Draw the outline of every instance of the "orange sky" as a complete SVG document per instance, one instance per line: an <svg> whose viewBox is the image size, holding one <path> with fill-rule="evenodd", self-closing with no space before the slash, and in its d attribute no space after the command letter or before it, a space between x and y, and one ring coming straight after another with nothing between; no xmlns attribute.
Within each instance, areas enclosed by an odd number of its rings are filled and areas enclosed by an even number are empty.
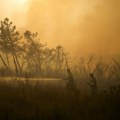
<svg viewBox="0 0 120 120"><path fill-rule="evenodd" d="M34 32L38 32L40 34L41 40L43 40L47 42L50 47L53 47L60 44L64 46L68 52L69 50L71 54L80 56L86 54L93 53L105 55L108 54L119 54L120 52L120 46L119 48L120 40L120 1L118 0L64 0L1 0L0 3L0 16L1 20L6 17L8 17L20 28L29 29Z"/></svg>

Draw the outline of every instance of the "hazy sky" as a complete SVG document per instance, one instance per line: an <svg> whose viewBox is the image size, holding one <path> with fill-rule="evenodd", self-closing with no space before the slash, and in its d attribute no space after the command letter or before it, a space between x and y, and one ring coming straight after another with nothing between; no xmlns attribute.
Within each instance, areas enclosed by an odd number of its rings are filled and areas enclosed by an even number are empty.
<svg viewBox="0 0 120 120"><path fill-rule="evenodd" d="M43 40L47 42L50 47L55 46L60 44L64 46L66 50L71 52L71 54L78 55L88 54L92 52L98 54L106 55L107 54L119 54L120 52L120 17L120 0L0 0L0 16L1 20L5 18L5 17L9 17L19 28L29 29L34 32L38 32L40 34L41 40Z"/></svg>

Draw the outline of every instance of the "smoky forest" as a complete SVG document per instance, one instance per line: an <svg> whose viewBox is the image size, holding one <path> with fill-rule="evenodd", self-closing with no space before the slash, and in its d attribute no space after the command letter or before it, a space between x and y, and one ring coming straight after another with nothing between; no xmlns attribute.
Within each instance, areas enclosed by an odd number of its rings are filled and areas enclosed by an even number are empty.
<svg viewBox="0 0 120 120"><path fill-rule="evenodd" d="M58 45L51 49L47 43L47 41L43 43L40 38L40 33L35 32L31 32L31 30L18 30L16 26L12 21L6 18L0 22L0 120L119 120L120 118L120 56L111 56L108 58L103 57L92 54L92 53L85 57L72 58L70 52L62 45Z"/></svg>

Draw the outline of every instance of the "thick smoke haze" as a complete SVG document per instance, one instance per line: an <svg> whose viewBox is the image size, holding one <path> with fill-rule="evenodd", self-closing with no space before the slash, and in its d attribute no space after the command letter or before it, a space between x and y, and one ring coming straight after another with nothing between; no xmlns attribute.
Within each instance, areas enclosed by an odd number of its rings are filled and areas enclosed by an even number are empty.
<svg viewBox="0 0 120 120"><path fill-rule="evenodd" d="M29 26L35 30L40 31L39 33L41 34L41 38L47 41L52 46L59 44L61 44L64 46L74 54L78 55L83 54L87 54L93 52L97 54L103 54L101 55L112 54L119 54L120 50L119 44L120 38L120 7L119 9L120 1L118 0L96 0L90 0L92 1L86 0L46 0L42 1L38 0L34 0L31 5L28 15L28 20Z"/></svg>
<svg viewBox="0 0 120 120"><path fill-rule="evenodd" d="M14 2L10 2L9 0L0 0L7 3L6 5L2 5L0 13L2 15L4 12L4 16L10 16L18 25L23 27L24 24L24 29L29 29L33 32L37 32L40 34L41 40L43 40L48 43L49 47L55 47L55 46L60 44L64 46L67 51L70 51L71 54L76 56L76 55L80 56L81 55L92 53L103 55L108 55L119 54L120 52L120 46L119 48L120 40L120 1L118 0L64 0L26 0L26 3L22 6L16 6L20 3L17 3L17 1L15 6L15 1L16 0L10 0ZM13 7L10 8L10 4L12 4L14 3Z"/></svg>

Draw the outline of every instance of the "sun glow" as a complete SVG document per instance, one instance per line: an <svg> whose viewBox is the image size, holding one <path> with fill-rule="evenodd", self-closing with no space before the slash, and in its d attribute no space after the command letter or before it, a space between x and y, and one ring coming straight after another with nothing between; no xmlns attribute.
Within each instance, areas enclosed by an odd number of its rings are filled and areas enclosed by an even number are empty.
<svg viewBox="0 0 120 120"><path fill-rule="evenodd" d="M28 1L29 0L13 0L14 3L16 3L21 6L25 5Z"/></svg>

